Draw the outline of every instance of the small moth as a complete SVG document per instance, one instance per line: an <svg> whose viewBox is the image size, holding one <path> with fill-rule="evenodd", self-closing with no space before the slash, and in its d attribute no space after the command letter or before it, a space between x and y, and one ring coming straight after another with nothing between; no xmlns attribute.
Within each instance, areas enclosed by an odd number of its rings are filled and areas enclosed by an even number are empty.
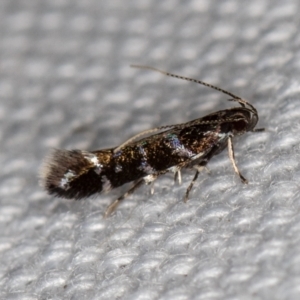
<svg viewBox="0 0 300 300"><path fill-rule="evenodd" d="M181 183L181 170L185 168L194 169L195 174L186 191L184 200L186 201L199 173L213 156L218 154L227 147L230 160L235 171L243 183L248 183L238 169L235 159L233 145L233 137L250 131L254 132L263 131L263 129L254 129L259 119L257 109L245 100L225 90L201 81L169 73L152 67L133 65L132 67L152 70L172 77L197 83L219 91L231 97L230 101L237 102L240 106L215 112L205 116L185 123L158 127L141 132L126 141L118 147L94 151L54 149L45 160L41 170L41 184L48 193L59 197L71 199L80 199L88 197L97 193L106 192L133 181L132 187L124 194L117 199L106 209L105 217L113 212L120 202L135 191L142 184L152 184L161 175L172 171L175 175L175 179Z"/></svg>

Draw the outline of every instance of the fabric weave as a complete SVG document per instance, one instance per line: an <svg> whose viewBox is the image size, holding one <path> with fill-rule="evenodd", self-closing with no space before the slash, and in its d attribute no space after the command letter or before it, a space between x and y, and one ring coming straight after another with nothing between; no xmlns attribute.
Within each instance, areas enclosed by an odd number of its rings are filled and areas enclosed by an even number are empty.
<svg viewBox="0 0 300 300"><path fill-rule="evenodd" d="M212 1L87 0L83 1L53 0L31 0L21 1L1 0L0 5L0 232L0 299L165 299L300 299L300 149L300 101L299 0L278 1L256 0L250 2L234 0ZM186 171L182 175L182 186L174 185L172 176L163 176L156 181L154 195L150 195L148 187L142 187L123 203L111 217L105 220L103 214L107 206L128 187L81 201L69 201L48 196L38 185L38 171L42 161L51 148L81 149L92 150L116 146L143 130L158 126L185 122L234 105L223 95L192 83L177 80L149 71L129 68L129 64L144 64L212 83L246 99L257 108L260 117L259 126L268 128L264 133L248 133L234 140L235 156L240 170L250 183L244 186L232 169L226 150L208 163L209 172L201 173L187 204L181 200L194 173Z"/></svg>

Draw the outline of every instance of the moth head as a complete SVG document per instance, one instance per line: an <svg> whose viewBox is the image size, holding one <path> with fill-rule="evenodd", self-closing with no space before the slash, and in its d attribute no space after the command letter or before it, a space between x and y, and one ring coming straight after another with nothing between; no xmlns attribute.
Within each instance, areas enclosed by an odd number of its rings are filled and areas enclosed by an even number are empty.
<svg viewBox="0 0 300 300"><path fill-rule="evenodd" d="M231 121L232 131L234 135L240 135L246 133L244 132L253 131L258 121L258 114L253 111L247 108L237 108L232 111L233 115L231 116L232 120Z"/></svg>

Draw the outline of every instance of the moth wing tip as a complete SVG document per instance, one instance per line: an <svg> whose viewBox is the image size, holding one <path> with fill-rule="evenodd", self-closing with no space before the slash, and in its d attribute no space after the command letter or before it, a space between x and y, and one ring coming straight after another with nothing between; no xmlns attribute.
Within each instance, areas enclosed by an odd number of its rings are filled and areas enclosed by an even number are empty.
<svg viewBox="0 0 300 300"><path fill-rule="evenodd" d="M65 170L67 169L66 162L66 158L70 155L70 151L66 150L53 148L49 152L45 157L39 169L38 175L39 181L39 185L46 190L50 191L49 190L50 185L58 186L57 185L58 183L61 179L64 174Z"/></svg>

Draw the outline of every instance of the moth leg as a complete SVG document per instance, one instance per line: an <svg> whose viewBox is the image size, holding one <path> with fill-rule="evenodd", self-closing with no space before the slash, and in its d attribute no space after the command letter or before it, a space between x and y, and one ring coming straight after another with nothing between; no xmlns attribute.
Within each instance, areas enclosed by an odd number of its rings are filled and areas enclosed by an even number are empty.
<svg viewBox="0 0 300 300"><path fill-rule="evenodd" d="M257 129L253 129L252 132L263 132L267 129L263 128L255 128Z"/></svg>
<svg viewBox="0 0 300 300"><path fill-rule="evenodd" d="M180 186L182 182L181 174L181 170L179 168L176 172L175 170L174 181L175 184L178 178L178 182Z"/></svg>
<svg viewBox="0 0 300 300"><path fill-rule="evenodd" d="M143 177L144 182L148 185L150 184L151 186L151 196L154 192L154 187L153 189L154 183L154 182L159 176L168 172L170 171L168 170L165 170L158 172L154 174L146 175L148 176Z"/></svg>
<svg viewBox="0 0 300 300"><path fill-rule="evenodd" d="M186 192L184 200L184 202L187 202L189 195L190 192L194 184L198 177L199 173L199 171L197 170L193 179L187 189Z"/></svg>
<svg viewBox="0 0 300 300"><path fill-rule="evenodd" d="M148 185L150 184L151 185L150 187L150 191L151 195L154 194L154 182L157 178L159 174L152 174L148 175L143 178L144 182Z"/></svg>
<svg viewBox="0 0 300 300"><path fill-rule="evenodd" d="M234 170L238 175L243 183L247 184L248 182L246 178L241 174L236 164L235 159L233 145L232 141L232 137L230 136L228 139L228 151L229 157L233 166Z"/></svg>
<svg viewBox="0 0 300 300"><path fill-rule="evenodd" d="M128 191L118 198L111 204L108 206L104 215L104 218L107 218L116 208L119 205L120 201L124 200L126 198L130 195L140 186L145 182L143 181L145 180L141 179L134 183L134 184Z"/></svg>
<svg viewBox="0 0 300 300"><path fill-rule="evenodd" d="M154 193L154 181L153 180L150 184L151 186L150 187L150 192L152 196Z"/></svg>

